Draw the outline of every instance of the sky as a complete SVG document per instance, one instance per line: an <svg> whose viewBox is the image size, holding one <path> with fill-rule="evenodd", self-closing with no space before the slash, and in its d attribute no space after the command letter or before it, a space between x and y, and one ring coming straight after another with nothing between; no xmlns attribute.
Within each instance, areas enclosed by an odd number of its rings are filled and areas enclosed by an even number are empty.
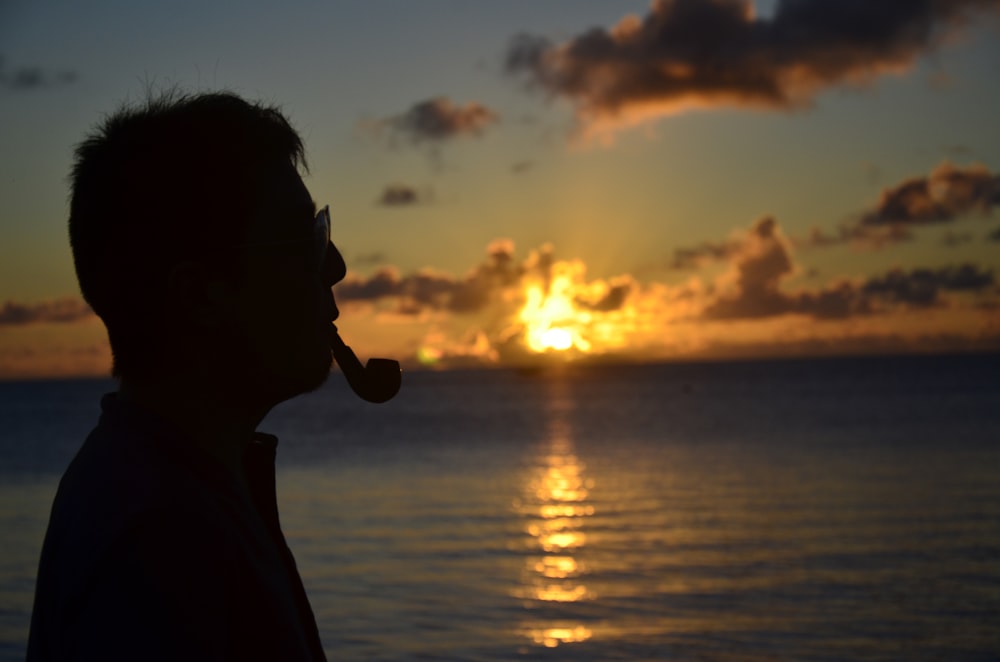
<svg viewBox="0 0 1000 662"><path fill-rule="evenodd" d="M318 205L330 204L334 239L348 262L349 277L335 288L343 335L360 354L394 356L410 367L440 368L562 361L658 361L1000 349L1000 0L661 0L654 3L595 0L252 2L0 1L0 378L108 375L111 355L104 328L79 296L67 238L68 176L74 146L103 115L156 89L226 90L281 106L304 137L310 168L305 181Z"/></svg>

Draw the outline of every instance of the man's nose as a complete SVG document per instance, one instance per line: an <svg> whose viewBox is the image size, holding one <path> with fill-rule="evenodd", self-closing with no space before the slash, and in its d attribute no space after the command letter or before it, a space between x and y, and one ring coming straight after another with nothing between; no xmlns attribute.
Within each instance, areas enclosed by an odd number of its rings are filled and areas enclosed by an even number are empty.
<svg viewBox="0 0 1000 662"><path fill-rule="evenodd" d="M341 254L334 243L330 242L327 252L323 274L325 282L330 286L334 285L344 279L346 275L346 264Z"/></svg>

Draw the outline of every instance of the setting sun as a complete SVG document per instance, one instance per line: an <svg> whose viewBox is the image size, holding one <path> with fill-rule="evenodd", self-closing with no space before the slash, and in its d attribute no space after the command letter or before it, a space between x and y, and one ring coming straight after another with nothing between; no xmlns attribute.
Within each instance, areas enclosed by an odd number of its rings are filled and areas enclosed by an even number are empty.
<svg viewBox="0 0 1000 662"><path fill-rule="evenodd" d="M546 293L541 284L532 284L527 288L525 306L520 310L519 318L524 327L524 337L528 348L533 352L542 353L550 351L563 352L574 348L581 352L591 351L591 344L583 335L587 326L591 321L591 313L579 310L574 304L573 281L569 273L557 273L552 279Z"/></svg>
<svg viewBox="0 0 1000 662"><path fill-rule="evenodd" d="M573 344L573 336L566 330L558 327L548 329L541 334L541 341L545 348L549 348L557 350L565 350L570 348Z"/></svg>

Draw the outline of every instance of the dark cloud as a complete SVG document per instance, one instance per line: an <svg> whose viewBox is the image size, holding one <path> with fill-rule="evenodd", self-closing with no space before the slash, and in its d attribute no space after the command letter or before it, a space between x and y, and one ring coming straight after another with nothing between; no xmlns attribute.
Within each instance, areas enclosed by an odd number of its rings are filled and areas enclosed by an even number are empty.
<svg viewBox="0 0 1000 662"><path fill-rule="evenodd" d="M862 215L858 225L865 227L903 226L916 226L951 222L969 213L988 213L992 207L1000 205L1000 176L995 176L984 166L973 165L965 168L955 166L948 162L944 162L932 171L929 176L912 177L895 186L883 190L875 207Z"/></svg>
<svg viewBox="0 0 1000 662"><path fill-rule="evenodd" d="M780 279L792 273L793 265L788 246L778 233L776 221L771 217L764 217L755 222L751 228L748 238L733 255L736 277L736 294L718 299L705 310L705 316L714 319L753 318L781 315L788 312L789 301L778 289Z"/></svg>
<svg viewBox="0 0 1000 662"><path fill-rule="evenodd" d="M930 307L940 303L940 291L963 292L982 292L991 288L995 282L992 270L982 271L971 263L937 269L920 268L909 271L894 269L883 276L870 279L859 288L860 295L864 297L872 297L889 304L901 304L912 307Z"/></svg>
<svg viewBox="0 0 1000 662"><path fill-rule="evenodd" d="M773 218L765 217L754 224L746 244L734 259L735 285L732 292L721 296L707 306L703 314L707 319L751 319L793 314L805 315L818 319L841 319L858 315L870 315L893 307L923 308L940 305L942 292L986 293L995 285L994 273L969 263L937 269L919 268L911 270L893 269L883 275L858 282L842 280L816 290L783 291L780 286L795 271L788 241L782 237Z"/></svg>
<svg viewBox="0 0 1000 662"><path fill-rule="evenodd" d="M381 269L368 278L349 276L334 289L337 301L374 301L390 298L399 298L401 309L411 312L427 308L462 313L470 313L482 309L495 299L496 291L516 283L525 272L525 268L513 259L513 245L506 241L499 241L489 245L487 259L463 278L429 271L421 271L402 277L392 268Z"/></svg>
<svg viewBox="0 0 1000 662"><path fill-rule="evenodd" d="M620 310L639 286L631 276L626 275L585 285L580 272L567 271L569 263L557 263L551 245L546 245L534 251L524 260L514 258L514 244L508 240L497 240L489 245L485 259L462 277L426 270L402 276L393 268L383 268L368 277L350 275L334 288L337 302L387 302L396 313L415 314L426 310L443 311L458 314L470 314L485 311L505 319L524 303L525 290L529 285L538 286L545 296L549 296L558 272L564 275L575 273L574 287L580 285L579 295L570 297L576 310L604 313Z"/></svg>
<svg viewBox="0 0 1000 662"><path fill-rule="evenodd" d="M946 224L958 221L975 214L989 214L994 207L1000 206L1000 178L983 165L956 166L946 161L937 166L929 175L909 178L898 184L883 189L876 204L831 231L814 227L806 235L789 237L786 244L797 249L813 249L847 245L866 250L876 250L914 240L918 229L933 224ZM747 247L756 239L763 239L762 232L776 229L773 220L761 219L747 236L738 236L722 241L707 241L693 247L677 248L667 264L669 268L677 270L694 270L711 263L746 259ZM973 234L948 231L941 240L945 246L954 247L973 241ZM985 237L989 241L1000 242L1000 227ZM772 245L772 260L780 256L777 245ZM740 268L752 268L751 263ZM756 282L751 277L748 283Z"/></svg>
<svg viewBox="0 0 1000 662"><path fill-rule="evenodd" d="M818 227L812 227L807 235L798 237L790 237L790 242L797 248L823 248L842 244L850 241L851 237L850 231L845 227L841 227L835 233L830 233Z"/></svg>
<svg viewBox="0 0 1000 662"><path fill-rule="evenodd" d="M404 138L416 144L426 143L437 144L460 136L478 136L489 126L499 121L499 115L488 107L476 102L471 102L463 106L454 104L447 97L438 97L417 103L403 114L388 118L379 122L378 126L388 128L392 135Z"/></svg>
<svg viewBox="0 0 1000 662"><path fill-rule="evenodd" d="M621 309L631 293L636 287L636 283L629 278L621 278L610 286L604 295L594 301L589 301L580 297L574 298L574 304L580 308L598 312L609 312Z"/></svg>
<svg viewBox="0 0 1000 662"><path fill-rule="evenodd" d="M35 66L24 66L8 70L3 59L0 57L0 85L14 91L25 91L72 83L78 78L78 73L74 71L65 71L51 72Z"/></svg>
<svg viewBox="0 0 1000 662"><path fill-rule="evenodd" d="M681 270L688 270L700 268L706 264L712 262L727 260L736 254L742 246L742 242L736 241L725 241L723 242L703 242L697 246L690 248L681 248L675 249L674 254L668 265L670 269Z"/></svg>
<svg viewBox="0 0 1000 662"><path fill-rule="evenodd" d="M730 261L745 255L749 247L755 242L775 239L778 224L772 216L764 216L753 223L749 231L743 235L737 234L732 238L722 241L706 241L694 247L675 249L674 254L668 263L669 269L682 270L697 269L713 262ZM810 241L822 242L835 240L815 228L812 232Z"/></svg>
<svg viewBox="0 0 1000 662"><path fill-rule="evenodd" d="M505 67L508 73L525 76L530 84L554 96L572 100L582 117L589 120L615 119L627 114L660 115L693 107L748 106L781 109L807 106L819 92L831 85L865 83L885 73L906 70L922 54L932 50L975 13L1000 9L1000 0L781 0L771 18L756 17L752 0L655 0L646 17L627 16L611 29L596 27L560 45L545 38L523 34L514 38L505 55Z"/></svg>
<svg viewBox="0 0 1000 662"><path fill-rule="evenodd" d="M533 161L529 160L525 160L514 163L510 168L512 173L517 174L522 174L532 169L535 165Z"/></svg>
<svg viewBox="0 0 1000 662"><path fill-rule="evenodd" d="M21 326L36 323L70 323L90 318L94 313L87 304L78 298L67 297L60 299L35 303L24 304L11 301L7 301L0 310L0 326Z"/></svg>
<svg viewBox="0 0 1000 662"><path fill-rule="evenodd" d="M366 266L370 266L384 263L388 261L388 257L384 252L378 251L374 251L369 253L362 253L355 256L351 259L350 263L352 267Z"/></svg>
<svg viewBox="0 0 1000 662"><path fill-rule="evenodd" d="M370 278L355 277L349 276L335 286L334 290L337 300L342 301L374 300L399 294L401 280L397 271L389 267L377 270Z"/></svg>
<svg viewBox="0 0 1000 662"><path fill-rule="evenodd" d="M427 202L431 196L429 192L421 192L410 186L403 184L396 183L387 185L377 200L377 204L390 207L401 207L410 206Z"/></svg>
<svg viewBox="0 0 1000 662"><path fill-rule="evenodd" d="M880 227L868 226L863 226L857 223L845 223L832 233L814 227L807 236L801 237L793 237L789 239L796 248L806 249L823 248L847 244L863 250L877 250L901 243L912 241L915 237L911 229L903 225L895 224Z"/></svg>
<svg viewBox="0 0 1000 662"><path fill-rule="evenodd" d="M850 244L858 248L875 250L913 240L917 229L930 225L952 223L976 214L989 214L993 208L1000 205L1000 178L983 165L956 166L946 160L925 176L910 177L899 184L882 189L877 203L831 232L814 227L807 236L791 238L792 244L799 248L820 248L845 244ZM955 246L971 240L971 235L948 232L943 239L944 245Z"/></svg>

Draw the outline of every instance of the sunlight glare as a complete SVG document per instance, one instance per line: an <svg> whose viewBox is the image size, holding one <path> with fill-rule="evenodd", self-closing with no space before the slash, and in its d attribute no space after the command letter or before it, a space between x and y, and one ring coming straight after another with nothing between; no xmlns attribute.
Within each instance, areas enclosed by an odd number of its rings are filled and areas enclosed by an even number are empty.
<svg viewBox="0 0 1000 662"><path fill-rule="evenodd" d="M525 305L520 312L519 319L524 328L525 341L529 349L537 353L544 353L549 351L564 352L574 349L580 352L589 352L592 344L583 337L583 333L591 321L592 315L587 311L579 310L574 303L573 284L570 274L558 273L553 277L546 293L541 284L532 284L527 288Z"/></svg>
<svg viewBox="0 0 1000 662"><path fill-rule="evenodd" d="M589 628L581 625L574 627L549 628L533 630L531 636L535 642L549 648L555 648L561 644L585 641L592 637L592 632Z"/></svg>
<svg viewBox="0 0 1000 662"><path fill-rule="evenodd" d="M573 346L573 337L567 330L557 327L548 329L542 333L541 341L546 347L561 351L568 349Z"/></svg>

